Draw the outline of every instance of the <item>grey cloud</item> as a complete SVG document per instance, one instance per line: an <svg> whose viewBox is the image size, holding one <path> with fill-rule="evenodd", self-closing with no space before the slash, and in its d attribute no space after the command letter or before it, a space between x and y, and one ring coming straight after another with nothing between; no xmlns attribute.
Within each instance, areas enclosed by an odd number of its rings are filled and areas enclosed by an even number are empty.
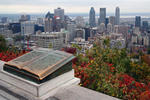
<svg viewBox="0 0 150 100"><path fill-rule="evenodd" d="M117 6L119 6L120 7L122 12L136 12L138 11L143 12L141 11L145 12L149 12L150 10L150 5L149 7L150 1L150 0L0 0L0 5L7 6L6 8L1 9L0 8L1 12L3 10L8 10L12 11L11 10L10 8L7 8L9 5L12 6L26 6L26 5L31 7L36 10L37 7L42 6L51 8L51 7L55 8L59 6L62 7L67 8L65 9L71 12L71 8L75 9L75 7L78 8L84 8L84 10L88 11L89 11L89 7L93 6L94 7L97 9L97 13L98 12L100 7L106 7L108 12L111 11L109 12L114 12L114 8ZM43 10L45 9L47 8L43 8ZM86 9L87 7L87 10Z"/></svg>

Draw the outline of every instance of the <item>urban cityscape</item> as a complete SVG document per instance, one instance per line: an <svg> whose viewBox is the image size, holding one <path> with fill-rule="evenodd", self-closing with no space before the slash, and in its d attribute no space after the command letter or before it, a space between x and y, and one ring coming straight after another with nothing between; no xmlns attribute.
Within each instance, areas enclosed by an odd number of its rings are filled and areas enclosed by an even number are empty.
<svg viewBox="0 0 150 100"><path fill-rule="evenodd" d="M44 17L38 17L38 14L34 19L30 18L33 16L26 14L20 15L20 16L19 20L17 15L16 18L2 17L1 18L1 24L0 33L5 37L7 41L7 45L12 46L12 45L21 49L25 48L26 49L32 48L38 46L36 47L50 48L51 44L51 48L59 50L64 47L70 46L73 44L80 44L83 48L83 52L87 49L91 48L93 44L93 42L97 37L102 38L106 37L110 37L111 46L114 46L117 42L121 42L121 44L118 48L127 48L132 54L132 52L136 52L136 50L142 50L142 52L147 53L148 53L149 45L149 34L150 30L149 23L149 18L142 18L142 16L135 16L135 18L124 18L120 18L120 8L118 7L117 6L114 12L114 16L107 16L106 9L107 8L100 8L99 15L100 16L96 16L96 12L92 6L89 12L89 16L78 16L70 17L66 15L65 14L65 10L62 8L58 8L54 9L54 13L48 12L46 13Z"/></svg>
<svg viewBox="0 0 150 100"><path fill-rule="evenodd" d="M26 13L14 14L6 14L4 13L0 14L0 92L0 100L73 100L117 100L121 99L126 100L150 100L150 16L143 13L144 12L126 13L122 13L122 6L114 6L111 13L107 7L99 7L98 9L94 6L89 7L88 13L66 13L65 8L57 6L53 9L41 14Z"/></svg>

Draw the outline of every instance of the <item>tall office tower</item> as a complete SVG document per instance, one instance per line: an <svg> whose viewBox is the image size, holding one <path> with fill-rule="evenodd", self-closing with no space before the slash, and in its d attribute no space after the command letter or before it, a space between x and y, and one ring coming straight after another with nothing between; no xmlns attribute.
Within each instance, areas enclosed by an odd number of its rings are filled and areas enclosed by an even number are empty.
<svg viewBox="0 0 150 100"><path fill-rule="evenodd" d="M90 27L95 27L96 26L95 15L95 11L93 7L91 7L89 17L89 23Z"/></svg>
<svg viewBox="0 0 150 100"><path fill-rule="evenodd" d="M17 23L10 23L9 26L9 30L12 30L13 33L17 33L21 32L21 25L18 21Z"/></svg>
<svg viewBox="0 0 150 100"><path fill-rule="evenodd" d="M105 21L105 26L107 29L107 26L109 22L109 18L106 18Z"/></svg>
<svg viewBox="0 0 150 100"><path fill-rule="evenodd" d="M26 35L30 34L34 34L34 27L35 23L32 21L24 21L26 22L22 22L21 25L21 33L24 34L28 34Z"/></svg>
<svg viewBox="0 0 150 100"><path fill-rule="evenodd" d="M61 21L60 17L54 16L54 28L53 26L54 31L59 32L60 32L61 28L62 28Z"/></svg>
<svg viewBox="0 0 150 100"><path fill-rule="evenodd" d="M68 40L66 40L70 42L73 41L75 37L76 27L75 23L70 22L69 24L68 22L67 29L68 33L69 32L68 36Z"/></svg>
<svg viewBox="0 0 150 100"><path fill-rule="evenodd" d="M116 20L115 16L110 16L109 19L109 23L113 24L111 25L114 26L115 24L115 18Z"/></svg>
<svg viewBox="0 0 150 100"><path fill-rule="evenodd" d="M148 21L143 21L142 24L142 31L148 31L148 26L149 28Z"/></svg>
<svg viewBox="0 0 150 100"><path fill-rule="evenodd" d="M137 27L141 28L141 16L136 16L135 21L135 27Z"/></svg>
<svg viewBox="0 0 150 100"><path fill-rule="evenodd" d="M60 17L61 20L64 21L64 9L58 8L56 9L54 9L54 16Z"/></svg>
<svg viewBox="0 0 150 100"><path fill-rule="evenodd" d="M90 27L86 27L84 28L85 32L85 41L88 41L89 36L90 38L91 28Z"/></svg>
<svg viewBox="0 0 150 100"><path fill-rule="evenodd" d="M44 26L45 32L52 32L53 30L53 16L54 15L50 14L50 12L48 12L45 17L45 28Z"/></svg>
<svg viewBox="0 0 150 100"><path fill-rule="evenodd" d="M100 8L100 15L99 22L99 26L101 23L105 23L106 15L106 8Z"/></svg>
<svg viewBox="0 0 150 100"><path fill-rule="evenodd" d="M118 25L120 24L120 8L118 7L116 7L115 15L116 19L115 24Z"/></svg>

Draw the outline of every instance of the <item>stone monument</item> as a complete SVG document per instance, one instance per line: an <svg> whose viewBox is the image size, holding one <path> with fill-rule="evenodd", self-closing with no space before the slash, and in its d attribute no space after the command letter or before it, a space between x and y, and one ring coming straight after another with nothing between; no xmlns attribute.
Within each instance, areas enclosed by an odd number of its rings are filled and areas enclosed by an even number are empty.
<svg viewBox="0 0 150 100"><path fill-rule="evenodd" d="M76 86L80 81L80 80L74 77L74 71L72 68L72 59L76 58L71 54L61 51L56 50L39 48L30 52L11 61L5 63L3 67L0 72L0 84L3 84L3 88L4 87L13 92L25 98L32 100L44 100L50 97L51 96L61 87L75 84Z"/></svg>

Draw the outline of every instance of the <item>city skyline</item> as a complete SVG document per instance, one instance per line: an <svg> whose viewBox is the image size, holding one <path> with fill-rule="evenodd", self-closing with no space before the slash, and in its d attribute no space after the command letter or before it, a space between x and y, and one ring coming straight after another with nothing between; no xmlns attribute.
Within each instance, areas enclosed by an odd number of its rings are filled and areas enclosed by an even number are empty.
<svg viewBox="0 0 150 100"><path fill-rule="evenodd" d="M115 11L115 7L119 6L120 8L122 13L141 13L139 12L145 13L149 12L150 7L149 6L150 1L148 0L131 0L133 1L125 0L108 0L110 1L100 0L102 1L94 0L90 1L86 0L81 0L83 1L77 0L69 0L71 1L65 0L54 0L56 1L48 0L28 0L10 0L6 0L4 1L0 1L0 13L41 13L45 12L50 11L53 13L53 9L55 9L58 7L60 7L64 9L65 11L65 13L85 13L89 12L90 8L93 7L95 8L95 11L96 13L99 12L99 8L106 8L108 13L112 13ZM134 3L137 6L133 6Z"/></svg>

